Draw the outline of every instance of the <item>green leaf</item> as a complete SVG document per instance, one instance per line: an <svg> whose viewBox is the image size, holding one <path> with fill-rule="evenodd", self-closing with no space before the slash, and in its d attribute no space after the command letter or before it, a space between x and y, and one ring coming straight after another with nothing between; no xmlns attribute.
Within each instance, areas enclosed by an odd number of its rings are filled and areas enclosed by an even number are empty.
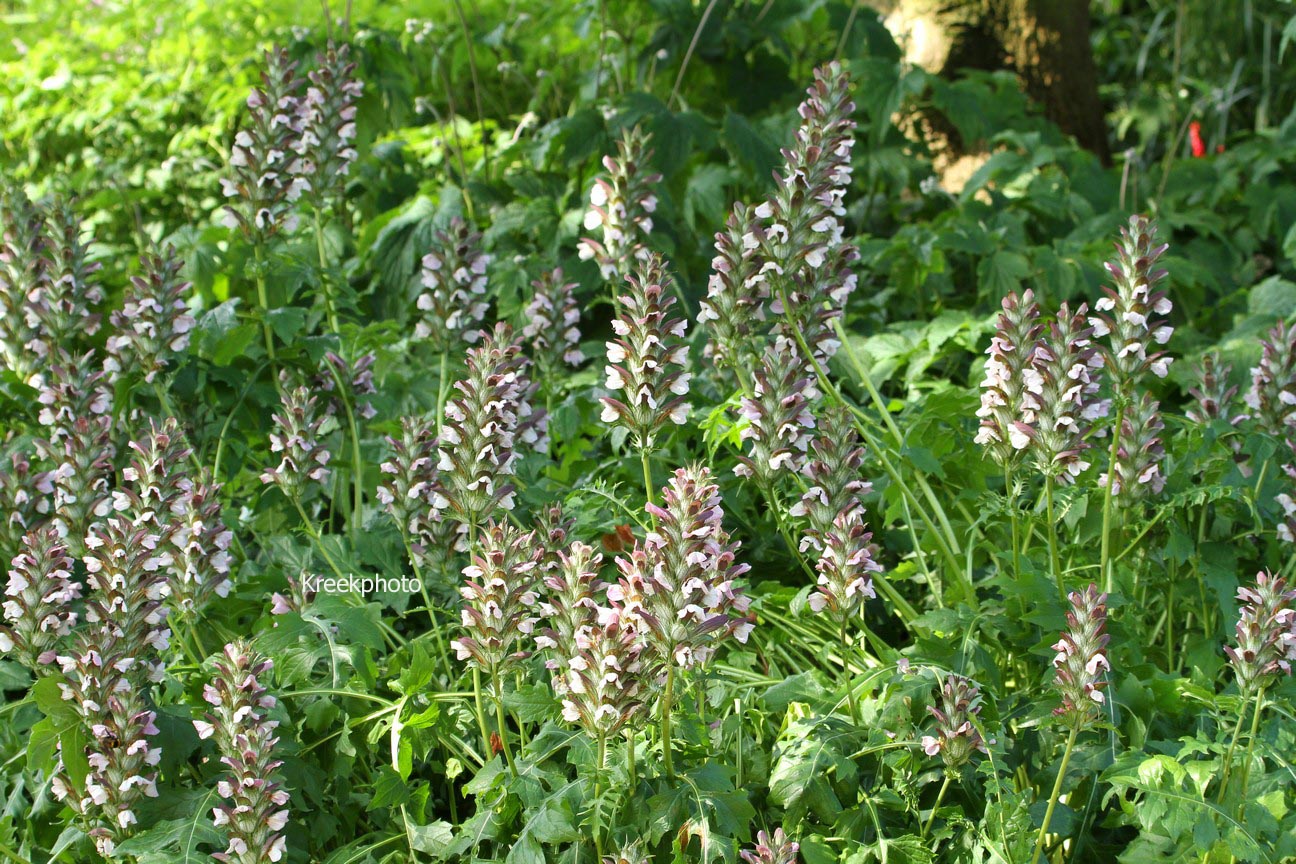
<svg viewBox="0 0 1296 864"><path fill-rule="evenodd" d="M723 121L723 139L732 156L747 170L752 177L762 182L766 180L780 160L778 150L768 142L744 116L728 110Z"/></svg>
<svg viewBox="0 0 1296 864"><path fill-rule="evenodd" d="M389 765L384 764L378 767L378 775L373 784L372 791L372 797L367 808L371 811L389 807L396 807L407 803L410 798L410 791L406 782L397 771Z"/></svg>
<svg viewBox="0 0 1296 864"><path fill-rule="evenodd" d="M414 851L422 852L432 856L434 860L443 860L446 856L454 839L452 826L448 822L442 821L437 821L426 825L410 825L408 829L410 836L410 844Z"/></svg>

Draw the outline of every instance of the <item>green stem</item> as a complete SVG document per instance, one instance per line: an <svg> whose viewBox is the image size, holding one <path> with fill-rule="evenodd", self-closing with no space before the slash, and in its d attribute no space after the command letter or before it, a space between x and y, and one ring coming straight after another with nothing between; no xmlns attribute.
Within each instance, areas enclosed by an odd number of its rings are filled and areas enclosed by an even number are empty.
<svg viewBox="0 0 1296 864"><path fill-rule="evenodd" d="M268 319L269 308L265 274L266 264L263 247L259 243L254 246L254 260L257 297L261 313L263 334L273 380L278 388L278 378L272 328Z"/></svg>
<svg viewBox="0 0 1296 864"><path fill-rule="evenodd" d="M1111 523L1114 483L1121 432L1126 410L1124 400L1119 398L1121 402L1112 431L1112 441L1109 453L1109 462L1104 494L1099 576L1104 580L1104 592L1109 593L1113 592L1114 580L1110 559L1111 537Z"/></svg>
<svg viewBox="0 0 1296 864"><path fill-rule="evenodd" d="M361 453L359 427L356 421L353 406L353 394L344 383L338 370L332 362L326 361L327 366L334 381L346 414L349 434L352 446L352 477L353 501L350 528L352 543L358 544L360 523L363 505L363 458Z"/></svg>
<svg viewBox="0 0 1296 864"><path fill-rule="evenodd" d="M299 498L293 495L292 500L302 520L304 528L311 537L326 562L339 579L345 579L345 576L322 542L322 535L306 512Z"/></svg>
<svg viewBox="0 0 1296 864"><path fill-rule="evenodd" d="M401 533L408 559L415 574L430 623L430 628L437 646L437 651L441 655L446 675L446 680L448 684L455 680L444 639L422 572L415 555L407 532L402 525Z"/></svg>
<svg viewBox="0 0 1296 864"><path fill-rule="evenodd" d="M602 782L606 761L606 733L600 732L597 738L597 761L595 771L594 793L596 814L601 814L601 806ZM594 838L596 850L596 861L603 862L602 848L602 823L601 815L595 820L594 831Z"/></svg>
<svg viewBox="0 0 1296 864"><path fill-rule="evenodd" d="M671 714L675 675L676 669L673 656L667 658L668 665L665 686L659 709L659 723L663 756L663 763L668 781L673 782L675 777L674 772L672 747Z"/></svg>
<svg viewBox="0 0 1296 864"><path fill-rule="evenodd" d="M635 743L635 732L631 729L627 729L626 736L626 744L628 769L629 787L632 796L637 786L637 757Z"/></svg>
<svg viewBox="0 0 1296 864"><path fill-rule="evenodd" d="M483 755L487 760L493 756L488 726L486 722L481 691L481 676L479 668L473 667L473 695L476 715L479 729L482 739Z"/></svg>
<svg viewBox="0 0 1296 864"><path fill-rule="evenodd" d="M1067 596L1059 559L1054 507L1054 477L1050 471L1045 478L1046 517L1048 522L1047 530L1047 537L1050 560L1050 565L1059 593L1059 598L1064 608L1067 604Z"/></svg>
<svg viewBox="0 0 1296 864"><path fill-rule="evenodd" d="M340 331L335 301L331 289L331 281L326 274L327 264L327 258L321 213L318 207L314 209L314 231L319 267L320 283L325 305L326 316L332 333L338 335Z"/></svg>
<svg viewBox="0 0 1296 864"><path fill-rule="evenodd" d="M448 395L447 384L448 351L442 351L440 358L439 382L436 409L436 427L438 439L442 432L444 421L444 410Z"/></svg>
<svg viewBox="0 0 1296 864"><path fill-rule="evenodd" d="M1070 731L1063 757L1050 797L1041 827L1037 836L1030 864L1037 864L1041 855L1045 838L1053 816L1078 733L1078 728L1073 727Z"/></svg>
<svg viewBox="0 0 1296 864"><path fill-rule="evenodd" d="M640 446L641 465L647 504L655 504L654 489L651 477L650 462L650 449L646 443Z"/></svg>
<svg viewBox="0 0 1296 864"><path fill-rule="evenodd" d="M509 742L505 712L502 686L497 667L493 667L491 672L493 687L495 692L496 718L500 740L509 768L514 778L518 777L517 769Z"/></svg>
<svg viewBox="0 0 1296 864"><path fill-rule="evenodd" d="M951 783L951 776L946 773L929 817L921 831L919 837L921 839L926 837L932 827L938 811Z"/></svg>
<svg viewBox="0 0 1296 864"><path fill-rule="evenodd" d="M1011 537L1012 565L1012 575L1014 582L1020 578L1020 557L1018 547L1020 529L1018 520L1017 499L1017 491L1014 485L1012 467L1010 463L1005 465L1004 473L1005 487L1005 493L1009 510Z"/></svg>
<svg viewBox="0 0 1296 864"><path fill-rule="evenodd" d="M843 614L841 619L840 632L840 638L843 654L843 667L847 681L847 697L851 721L854 726L860 726L860 718L854 692L854 683L851 679L850 667L847 658L850 653L850 647L847 629L847 616Z"/></svg>
<svg viewBox="0 0 1296 864"><path fill-rule="evenodd" d="M1245 805L1250 768L1253 755L1255 742L1258 734L1259 720L1262 711L1265 689L1263 685L1258 691L1253 711L1247 748L1241 768L1240 781L1240 800L1243 802L1238 811L1238 818L1242 817Z"/></svg>

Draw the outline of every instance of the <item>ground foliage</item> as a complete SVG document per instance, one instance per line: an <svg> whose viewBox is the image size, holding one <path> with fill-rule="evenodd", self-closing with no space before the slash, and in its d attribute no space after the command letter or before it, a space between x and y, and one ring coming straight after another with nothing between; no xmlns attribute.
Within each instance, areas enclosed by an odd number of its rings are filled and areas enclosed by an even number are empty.
<svg viewBox="0 0 1296 864"><path fill-rule="evenodd" d="M239 4L100 4L50 15L45 3L9 4L0 80L6 242L16 249L25 198L43 213L43 258L87 299L25 325L22 300L5 306L5 369L0 374L4 559L42 549L13 576L67 556L58 652L69 657L96 638L94 602L165 611L171 640L112 679L137 712L118 719L161 757L130 824L109 827L117 858L147 862L203 860L227 848L231 834L211 817L230 769L289 792L283 846L286 861L585 860L775 860L780 828L803 861L1278 861L1296 858L1293 683L1278 667L1249 684L1227 654L1247 628L1292 628L1291 613L1247 618L1258 571L1292 578L1290 417L1280 391L1292 378L1290 334L1270 330L1296 313L1296 118L1289 7L1246 0L1240 24L1204 3L1096 3L1094 44L1118 162L1107 169L1041 118L1002 73L938 80L909 65L874 13L843 2L628 2L357 4L323 11L263 0ZM730 206L773 197L815 68L836 57L851 77L855 125L840 247L859 282L840 311L842 350L821 352L783 330L785 357L817 354L796 397L842 440L858 433L862 456L833 465L835 483L856 482L872 545L845 527L829 542L794 505L809 481L746 463L761 414L752 384L778 311L740 335L752 362L727 367L705 351L718 322L697 322ZM1094 375L1113 407L1095 426L1074 484L1020 461L1010 475L978 445L978 389L1004 297L1031 289L1046 322L1121 282L1103 267L1133 212L1159 226L1174 362L1167 377ZM748 599L714 607L664 653L620 645L610 624L580 650L613 652L625 678L604 696L627 726L592 734L554 691L534 636L555 625L558 591L540 587L536 611L513 589L495 647L460 604L491 593L490 570L552 573L558 547L572 560L601 554L603 581L735 555L715 583ZM228 227L222 185L271 43L309 71L330 39L349 45L359 81L354 159L336 204L289 203L301 223L276 233ZM13 650L1 664L0 854L13 861L96 861L104 826L55 794L55 772L83 785L105 740L71 690L88 671ZM619 386L604 370L615 315L649 308L690 378L685 421L648 427L604 408ZM95 578L105 548L148 549L145 537L197 512L231 532L195 559L227 546L230 586L178 603L184 585ZM659 293L626 288L644 260L581 255L581 238L609 239L588 201L630 129L651 141L638 166L654 200L644 244L665 263ZM1088 649L1102 710L1086 717L1053 682L1067 611L1091 582L1106 592L1108 644ZM1141 421L1155 399L1164 428L1136 422L1165 486L1113 507L1103 484L1115 413ZM134 277L169 286L194 321L163 367L143 368L140 346L114 343L141 315ZM904 116L933 106L990 156L961 191L946 193ZM579 362L520 335L536 316L534 279L574 285ZM228 698L204 687L252 670L270 698L239 718L256 752L236 766L217 760ZM423 261L449 237L481 244L485 281L436 306ZM877 562L848 616L813 592L821 546ZM444 475L509 467L517 535L497 507L405 458L422 447ZM427 452L432 434L475 440L477 409L517 434L464 469ZM133 460L209 483L169 516L155 516ZM336 574L418 576L417 592L309 594L304 577ZM505 333L470 360L466 332L513 324L533 388L486 374L514 363ZM672 500L717 483L723 514L672 536ZM410 513L391 516L387 463L423 480ZM1254 367L1279 369L1266 410L1245 403ZM159 460L132 450L154 427L178 440ZM58 481L45 473L68 463L64 439L99 447ZM470 327L436 337L451 311L482 304ZM328 473L283 479L326 452ZM81 511L115 487L118 510ZM1202 408L1210 368L1220 410ZM700 649L697 662L675 663L680 644ZM66 491L97 470L97 490ZM546 411L548 441L527 423ZM132 620L128 634L166 625Z"/></svg>

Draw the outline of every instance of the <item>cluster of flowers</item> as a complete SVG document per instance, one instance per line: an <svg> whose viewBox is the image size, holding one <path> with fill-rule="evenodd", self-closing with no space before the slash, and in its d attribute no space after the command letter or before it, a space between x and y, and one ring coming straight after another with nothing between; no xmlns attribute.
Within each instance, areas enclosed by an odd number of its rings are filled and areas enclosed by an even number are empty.
<svg viewBox="0 0 1296 864"><path fill-rule="evenodd" d="M87 537L85 627L75 631L70 652L57 654L56 661L64 676L59 686L63 697L74 705L90 738L85 752L89 767L82 785L75 784L61 761L54 782L54 793L84 819L100 853L110 858L117 843L138 822L134 809L142 796L157 797L156 768L162 753L149 739L159 734L147 695L148 686L161 680L163 672L162 658L171 638L163 605L168 588L165 567L168 555L148 528L114 515Z"/></svg>
<svg viewBox="0 0 1296 864"><path fill-rule="evenodd" d="M62 766L54 779L54 792L81 816L101 852L107 857L137 821L135 808L141 796L156 796L156 767L161 753L151 739L158 734L147 691L160 680L172 638L167 615L188 616L214 596L228 593L232 533L222 524L214 486L186 472L189 450L175 420L167 420L127 446L133 455L110 492L111 464L105 452L95 462L103 464L93 488L94 502L85 534L74 535L73 502L60 501L57 488L51 490L59 508L27 527L10 568L0 632L0 647L40 675L59 669L61 695L75 706L87 734L85 779L76 783ZM46 386L46 423L62 441L78 433L63 416L75 387ZM73 552L84 558L85 585L74 580ZM76 381L54 366L49 381Z"/></svg>
<svg viewBox="0 0 1296 864"><path fill-rule="evenodd" d="M1296 324L1289 326L1280 320L1262 341L1259 362L1250 371L1250 385L1242 400L1242 405L1237 404L1238 387L1230 384L1231 367L1221 362L1217 354L1205 354L1197 370L1195 385L1188 389L1196 403L1186 411L1188 418L1200 425L1223 419L1232 427L1241 427L1282 439L1293 456L1293 461L1281 465L1282 476L1288 485L1275 499L1281 511L1281 518L1276 529L1277 538L1286 543L1296 543ZM1235 452L1240 451L1241 442L1231 441Z"/></svg>
<svg viewBox="0 0 1296 864"><path fill-rule="evenodd" d="M267 719L267 712L275 709L276 701L258 679L272 669L272 661L257 656L246 645L230 643L216 662L214 679L204 687L203 696L214 710L193 723L200 739L214 739L221 762L228 768L229 776L218 781L217 792L226 802L213 809L213 823L227 832L228 842L225 852L213 856L227 864L261 864L281 861L286 853L286 841L282 831L287 824L289 796L276 773L282 762L275 757L277 721Z"/></svg>
<svg viewBox="0 0 1296 864"><path fill-rule="evenodd" d="M1245 698L1266 686L1281 673L1289 676L1296 657L1296 589L1289 588L1285 579L1260 571L1253 587L1241 586L1236 597L1242 602L1236 627L1237 646L1226 647L1224 651L1234 669L1240 690Z"/></svg>
<svg viewBox="0 0 1296 864"><path fill-rule="evenodd" d="M459 658L496 677L528 653L523 637L534 634L534 644L545 656L565 718L600 739L616 733L642 711L667 665L689 670L707 662L719 641L730 636L745 642L753 624L747 615L748 601L737 580L748 568L734 560L739 545L723 530L719 493L706 467L679 468L663 491L663 505L648 505L657 527L615 562L620 578L607 584L599 579L604 557L582 541L567 542L567 528L551 515L544 530L524 533L507 525L491 524L479 540L481 549L465 572L463 622L466 634L456 642Z"/></svg>
<svg viewBox="0 0 1296 864"><path fill-rule="evenodd" d="M1007 470L1026 459L1045 476L1071 483L1091 464L1083 458L1097 422L1111 413L1111 400L1099 397L1104 367L1109 375L1114 396L1122 405L1112 432L1117 438L1112 474L1112 494L1123 503L1161 492L1165 481L1160 465L1164 450L1158 433L1163 428L1158 403L1138 387L1146 372L1164 378L1171 360L1155 346L1166 344L1173 330L1165 321L1172 304L1157 286L1167 274L1155 264L1167 247L1157 243L1155 225L1137 215L1122 229L1116 257L1105 265L1113 280L1090 314L1086 303L1073 311L1064 303L1046 327L1032 291L1007 296L1003 301L997 329L987 353L976 442ZM1095 338L1108 337L1106 345L1095 344ZM1099 485L1108 483L1105 472Z"/></svg>
<svg viewBox="0 0 1296 864"><path fill-rule="evenodd" d="M584 225L587 230L601 229L601 240L588 237L581 240L579 255L582 260L596 260L604 279L613 282L621 281L631 274L636 264L646 264L648 253L646 242L653 229L652 215L658 206L654 186L661 181L661 175L647 170L652 154L649 135L636 127L625 131L618 145L618 156L604 156L603 163L608 172L607 178L597 178L590 195L591 209L585 214Z"/></svg>
<svg viewBox="0 0 1296 864"><path fill-rule="evenodd" d="M837 62L815 70L815 81L798 110L802 120L793 148L783 151L786 164L771 198L755 207L736 205L717 241L712 276L697 319L712 327L706 354L735 373L744 393L740 411L748 424L742 435L752 445L742 471L766 484L779 470L800 471L814 424L812 407L820 395L815 386L820 368L839 348L833 327L857 281L850 268L859 253L843 239L844 194L850 179L850 155L854 144L849 79ZM767 321L767 309L776 319L771 327Z"/></svg>
<svg viewBox="0 0 1296 864"><path fill-rule="evenodd" d="M1074 313L1064 304L1048 327L1040 323L1040 308L1029 289L1019 298L1014 292L1003 300L998 326L987 353L979 414L981 421L975 440L1006 468L1029 456L1039 470L1067 482L1090 466L1083 458L1091 423L1107 409L1097 397L1102 359L1091 341L1092 327L1086 324L1087 306L1083 305Z"/></svg>
<svg viewBox="0 0 1296 864"><path fill-rule="evenodd" d="M607 342L606 387L622 396L603 398L602 421L621 425L632 435L640 448L650 449L657 430L665 423L684 424L689 408L686 398L692 375L687 372L688 346L682 341L688 324L684 319L670 316L676 299L670 294L671 282L660 256L650 253L634 274L627 277L627 293L619 298L622 312L612 323L616 338Z"/></svg>
<svg viewBox="0 0 1296 864"><path fill-rule="evenodd" d="M936 735L923 736L920 743L927 756L941 756L947 772L954 773L971 759L976 751L987 752L987 746L975 723L982 709L979 690L968 679L950 672L946 677L938 693L940 708L930 704L927 709L936 721Z"/></svg>
<svg viewBox="0 0 1296 864"><path fill-rule="evenodd" d="M480 338L480 326L488 307L485 297L487 282L487 270L492 258L481 250L481 235L473 230L461 217L454 217L447 231L434 232L432 248L422 259L422 283L425 289L415 302L419 313L415 329L416 338L429 339L435 351L457 353Z"/></svg>
<svg viewBox="0 0 1296 864"><path fill-rule="evenodd" d="M65 362L85 336L95 335L101 325L101 315L92 310L103 301L103 292L93 277L101 265L88 259L88 245L83 241L81 223L71 201L57 200L45 206L32 202L19 187L6 185L0 188L0 344L5 365L22 380L40 388L50 363Z"/></svg>
<svg viewBox="0 0 1296 864"><path fill-rule="evenodd" d="M1070 606L1066 613L1067 629L1053 646L1055 674L1054 686L1061 698L1061 703L1053 712L1065 726L1077 729L1088 728L1099 718L1099 708L1105 704L1105 675L1111 668L1106 652L1109 637L1106 632L1107 595L1100 593L1093 583L1082 592L1072 592L1067 596Z"/></svg>
<svg viewBox="0 0 1296 864"><path fill-rule="evenodd" d="M355 65L349 59L349 46L330 46L315 61L304 96L301 91L305 82L297 74L298 67L282 46L266 51L261 86L253 88L247 99L248 123L235 136L229 160L230 174L222 179L222 191L231 202L226 208L226 226L240 229L252 242L261 243L282 232L291 233L297 228L296 204L305 194L317 209L326 209L339 199L350 164L357 156L354 148L356 103L362 93L362 84L354 78Z"/></svg>

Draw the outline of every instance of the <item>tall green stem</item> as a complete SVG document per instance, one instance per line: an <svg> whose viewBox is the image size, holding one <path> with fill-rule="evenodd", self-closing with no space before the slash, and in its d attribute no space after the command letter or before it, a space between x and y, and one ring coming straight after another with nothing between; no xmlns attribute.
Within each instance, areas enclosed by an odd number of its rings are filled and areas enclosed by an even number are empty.
<svg viewBox="0 0 1296 864"><path fill-rule="evenodd" d="M843 655L843 669L845 674L847 686L847 698L852 725L859 726L860 722L859 714L854 692L854 683L850 671L848 659L850 652L850 646L847 628L848 617L843 613L840 628L840 638Z"/></svg>
<svg viewBox="0 0 1296 864"><path fill-rule="evenodd" d="M940 807L951 783L952 778L950 774L946 773L939 789L938 794L928 819L921 831L919 835L920 839L925 838L929 832L933 824Z"/></svg>
<svg viewBox="0 0 1296 864"><path fill-rule="evenodd" d="M493 667L491 673L495 699L498 732L507 763L514 778L518 777L518 772L509 741L501 680L499 675L498 668Z"/></svg>
<svg viewBox="0 0 1296 864"><path fill-rule="evenodd" d="M439 371L439 380L436 410L436 428L438 439L441 434L444 422L444 411L448 393L447 388L448 350L443 350L440 356Z"/></svg>
<svg viewBox="0 0 1296 864"><path fill-rule="evenodd" d="M1246 799L1248 778L1256 739L1258 734L1259 719L1262 710L1265 688L1261 687L1257 694L1253 710L1248 745L1241 768L1240 781L1240 800L1244 803L1239 808L1239 819L1241 817Z"/></svg>
<svg viewBox="0 0 1296 864"><path fill-rule="evenodd" d="M1009 513L1011 536L1012 568L1012 577L1015 581L1020 578L1020 556L1018 546L1020 529L1018 520L1017 501L1017 491L1014 483L1012 466L1010 462L1004 465L1005 492Z"/></svg>
<svg viewBox="0 0 1296 864"><path fill-rule="evenodd" d="M473 694L476 717L478 722L479 731L482 738L482 749L484 760L488 760L493 756L489 730L486 722L481 690L481 678L480 669L473 667Z"/></svg>
<svg viewBox="0 0 1296 864"><path fill-rule="evenodd" d="M1112 430L1112 441L1109 453L1108 469L1104 495L1099 575L1104 580L1104 592L1112 593L1114 585L1114 575L1110 560L1112 508L1114 493L1114 483L1121 433L1126 410L1123 397L1117 396L1120 403L1115 424Z"/></svg>
<svg viewBox="0 0 1296 864"><path fill-rule="evenodd" d="M1073 727L1070 731L1064 753L1052 791L1040 830L1037 836L1032 857L1031 864L1037 864L1043 850L1043 845L1054 813L1061 789L1078 734L1078 728Z"/></svg>
<svg viewBox="0 0 1296 864"><path fill-rule="evenodd" d="M595 771L595 811L598 815L594 827L594 838L596 850L596 861L603 862L602 849L602 829L601 808L602 780L605 769L606 759L606 733L600 732L597 738L597 759Z"/></svg>
<svg viewBox="0 0 1296 864"><path fill-rule="evenodd" d="M655 504L654 492L654 488L651 477L650 460L650 447L646 443L640 446L641 465L647 504Z"/></svg>
<svg viewBox="0 0 1296 864"><path fill-rule="evenodd" d="M331 279L326 275L327 265L327 257L321 212L317 207L314 211L314 233L318 258L321 289L324 298L326 315L331 332L337 336L340 332L335 300L331 288Z"/></svg>
<svg viewBox="0 0 1296 864"><path fill-rule="evenodd" d="M1059 559L1054 507L1054 477L1050 471L1045 478L1046 517L1048 522L1046 529L1050 559L1050 565L1063 607L1067 604L1067 597Z"/></svg>
<svg viewBox="0 0 1296 864"><path fill-rule="evenodd" d="M264 250L259 242L254 247L254 260L257 297L261 313L263 334L273 380L278 388L278 375L276 365L276 356L272 329L268 317L269 311L266 281L266 264Z"/></svg>
<svg viewBox="0 0 1296 864"><path fill-rule="evenodd" d="M659 724L663 756L663 763L668 781L674 782L674 772L672 746L671 717L675 675L676 669L673 656L667 658L667 673L665 685L659 708Z"/></svg>

